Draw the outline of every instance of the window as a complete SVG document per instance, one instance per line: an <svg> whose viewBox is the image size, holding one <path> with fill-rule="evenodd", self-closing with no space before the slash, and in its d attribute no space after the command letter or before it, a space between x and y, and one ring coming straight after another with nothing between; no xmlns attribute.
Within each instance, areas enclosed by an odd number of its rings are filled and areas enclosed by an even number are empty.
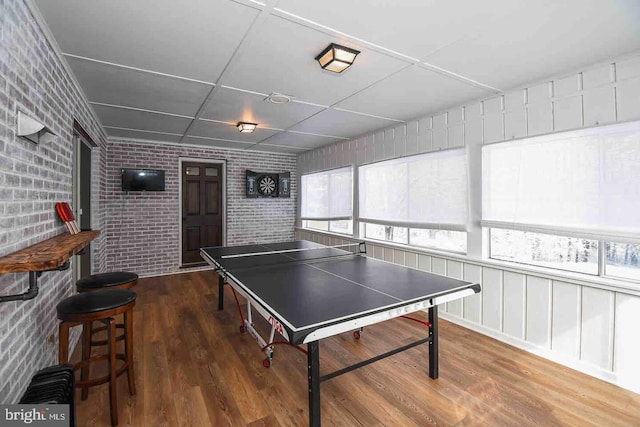
<svg viewBox="0 0 640 427"><path fill-rule="evenodd" d="M635 280L640 279L639 251L640 245L640 173L640 122L606 126L527 139L523 141L494 144L483 147L483 182L482 225L490 228L490 257L592 274L606 275ZM600 263L599 256L605 256Z"/></svg>
<svg viewBox="0 0 640 427"><path fill-rule="evenodd" d="M560 269L591 274L598 274L598 249L599 241L593 240L513 230L492 228L490 235L490 256L496 259Z"/></svg>
<svg viewBox="0 0 640 427"><path fill-rule="evenodd" d="M608 242L606 245L606 257L605 274L610 276L640 281L640 244L634 244L614 242Z"/></svg>
<svg viewBox="0 0 640 427"><path fill-rule="evenodd" d="M348 167L304 175L301 178L301 216L303 227L346 234L352 234L353 226L352 214L353 194L353 176L352 167Z"/></svg>
<svg viewBox="0 0 640 427"><path fill-rule="evenodd" d="M359 218L363 225L362 232L367 238L428 247L466 252L466 231L468 219L468 198L467 157L465 149L443 151L380 162L359 167ZM449 236L458 240L454 243L448 240ZM464 240L464 244L460 244L460 240Z"/></svg>

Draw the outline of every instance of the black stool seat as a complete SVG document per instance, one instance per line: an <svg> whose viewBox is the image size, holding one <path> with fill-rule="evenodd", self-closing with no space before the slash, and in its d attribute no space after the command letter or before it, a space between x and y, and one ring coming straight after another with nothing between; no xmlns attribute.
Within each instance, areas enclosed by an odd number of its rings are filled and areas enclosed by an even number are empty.
<svg viewBox="0 0 640 427"><path fill-rule="evenodd" d="M138 275L132 272L120 271L115 272L110 272L95 274L81 279L76 282L76 285L79 292L97 289L108 288L108 287L124 285L138 280Z"/></svg>
<svg viewBox="0 0 640 427"><path fill-rule="evenodd" d="M120 308L136 300L136 293L132 291L124 289L104 289L75 295L67 298L60 302L56 307L58 317L62 320L61 316L93 313Z"/></svg>

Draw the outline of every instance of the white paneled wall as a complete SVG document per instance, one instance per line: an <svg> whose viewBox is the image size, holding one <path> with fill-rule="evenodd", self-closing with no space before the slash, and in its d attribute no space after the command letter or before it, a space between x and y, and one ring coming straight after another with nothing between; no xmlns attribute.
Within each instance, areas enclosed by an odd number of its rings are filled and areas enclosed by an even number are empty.
<svg viewBox="0 0 640 427"><path fill-rule="evenodd" d="M460 301L448 303L441 312L443 317L529 351L640 393L640 343L638 329L640 321L640 292L601 288L598 284L530 273L515 266L507 268L490 260L483 261L389 246L380 243L368 245L368 256L434 273L481 283L483 292ZM560 76L484 100L461 106L427 117L419 118L400 125L299 155L297 168L300 174L349 165L355 166L391 158L443 149L484 144L573 129L627 121L640 120L640 54L593 66L576 73ZM298 230L298 237L328 244L340 243L340 238L318 232Z"/></svg>

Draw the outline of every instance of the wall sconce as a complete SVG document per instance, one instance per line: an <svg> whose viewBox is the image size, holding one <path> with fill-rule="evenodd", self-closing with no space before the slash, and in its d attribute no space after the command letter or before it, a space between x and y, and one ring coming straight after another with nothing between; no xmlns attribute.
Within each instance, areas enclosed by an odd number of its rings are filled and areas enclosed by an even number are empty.
<svg viewBox="0 0 640 427"><path fill-rule="evenodd" d="M256 123L238 122L237 127L241 133L251 133L256 129L257 125Z"/></svg>
<svg viewBox="0 0 640 427"><path fill-rule="evenodd" d="M356 57L361 52L356 50L332 43L326 48L315 58L323 69L338 73L342 72L352 65Z"/></svg>
<svg viewBox="0 0 640 427"><path fill-rule="evenodd" d="M53 141L56 136L54 132L49 129L43 124L25 114L18 110L17 123L17 135L25 138L37 144L41 142L46 143Z"/></svg>

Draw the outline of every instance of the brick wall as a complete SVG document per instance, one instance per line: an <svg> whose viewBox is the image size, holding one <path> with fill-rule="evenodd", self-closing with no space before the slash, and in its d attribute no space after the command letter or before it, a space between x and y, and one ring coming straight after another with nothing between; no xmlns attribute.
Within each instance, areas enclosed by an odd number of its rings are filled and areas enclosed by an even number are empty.
<svg viewBox="0 0 640 427"><path fill-rule="evenodd" d="M66 231L64 226L54 213L54 202L59 201L71 201L72 186L73 120L78 120L95 141L102 146L105 139L99 124L94 121L88 107L67 74L62 64L22 0L2 0L0 4L0 256L10 253ZM34 300L0 303L0 403L12 403L17 401L35 371L57 361L57 321L54 308L58 301L72 293L72 270L60 272L46 272L39 279L40 293ZM20 109L41 121L58 135L55 142L37 145L16 135L16 109ZM0 295L18 294L28 289L28 273L10 274L0 274ZM94 181L99 182L104 173L100 147L94 150ZM95 246L98 260L105 243L98 241ZM99 229L105 217L98 215L94 220L94 226ZM98 191L91 202L99 206L101 197ZM54 339L49 345L46 338L52 335Z"/></svg>
<svg viewBox="0 0 640 427"><path fill-rule="evenodd" d="M292 185L291 198L267 198L249 199L245 197L245 169L273 173L291 171L293 183L296 178L296 156L291 154L263 153L179 145L135 143L118 140L109 140L107 147L107 178L106 195L107 229L106 270L124 269L134 271L141 275L153 275L178 271L180 255L179 229L180 225L179 164L180 158L192 158L208 160L226 160L227 196L226 212L227 244L239 244L294 239L294 229L296 186ZM121 168L144 168L165 170L166 192L121 192Z"/></svg>

